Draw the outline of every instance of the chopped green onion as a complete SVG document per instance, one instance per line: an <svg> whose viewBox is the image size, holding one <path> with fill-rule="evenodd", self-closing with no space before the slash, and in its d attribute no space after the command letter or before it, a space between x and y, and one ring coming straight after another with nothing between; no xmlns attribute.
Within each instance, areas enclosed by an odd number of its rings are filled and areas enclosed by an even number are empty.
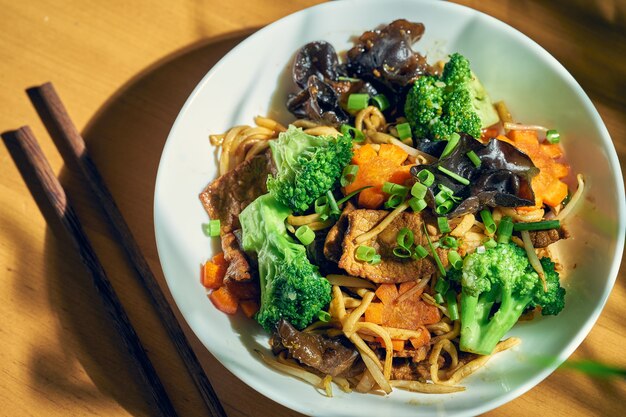
<svg viewBox="0 0 626 417"><path fill-rule="evenodd" d="M410 127L409 123L401 123L396 126L397 131L400 139L404 139L412 137L411 127Z"/></svg>
<svg viewBox="0 0 626 417"><path fill-rule="evenodd" d="M446 196L451 197L454 195L454 191L448 187L443 184L438 184L438 187L442 193L444 193Z"/></svg>
<svg viewBox="0 0 626 417"><path fill-rule="evenodd" d="M384 94L378 94L374 96L371 99L375 106L379 108L380 111L384 111L388 108L389 108L390 104L387 98Z"/></svg>
<svg viewBox="0 0 626 417"><path fill-rule="evenodd" d="M401 195L396 194L392 194L384 204L385 208L396 208L403 202L405 197Z"/></svg>
<svg viewBox="0 0 626 417"><path fill-rule="evenodd" d="M344 76L339 76L337 79L340 81L344 81L355 82L362 81L358 78L356 78Z"/></svg>
<svg viewBox="0 0 626 417"><path fill-rule="evenodd" d="M444 247L454 249L458 248L458 242L454 237L450 236L445 236L439 240L440 244Z"/></svg>
<svg viewBox="0 0 626 417"><path fill-rule="evenodd" d="M493 235L495 232L497 227L492 217L491 213L488 209L484 209L480 211L480 215L487 232L489 235Z"/></svg>
<svg viewBox="0 0 626 417"><path fill-rule="evenodd" d="M409 190L408 187L397 184L390 182L385 182L382 187L382 191L385 193L393 195L397 195L405 197L408 193Z"/></svg>
<svg viewBox="0 0 626 417"><path fill-rule="evenodd" d="M340 128L341 133L346 136L346 134L350 136L354 142L362 142L365 140L365 136L363 132L359 130L352 126L346 124L342 124Z"/></svg>
<svg viewBox="0 0 626 417"><path fill-rule="evenodd" d="M326 196L320 196L320 197L316 199L314 203L314 207L315 213L319 214L324 212L328 210L328 202Z"/></svg>
<svg viewBox="0 0 626 417"><path fill-rule="evenodd" d="M438 227L441 233L449 233L451 230L448 221L446 217L438 217L437 220Z"/></svg>
<svg viewBox="0 0 626 417"><path fill-rule="evenodd" d="M375 254L373 258L369 261L369 264L373 265L377 265L377 264L381 263L381 255L379 254Z"/></svg>
<svg viewBox="0 0 626 417"><path fill-rule="evenodd" d="M481 166L481 161L477 154L472 150L466 153L466 154L475 167L478 168Z"/></svg>
<svg viewBox="0 0 626 417"><path fill-rule="evenodd" d="M464 185L469 185L470 181L467 179L447 169L442 166L438 166L437 169L441 172L447 175Z"/></svg>
<svg viewBox="0 0 626 417"><path fill-rule="evenodd" d="M461 257L458 253L458 252L454 250L450 250L449 252L448 250L448 258L449 262L452 266L454 269L459 270L461 269L463 265L463 261Z"/></svg>
<svg viewBox="0 0 626 417"><path fill-rule="evenodd" d="M372 186L365 186L363 187L358 189L348 194L341 199L339 200L337 200L337 205L340 205L348 201L348 200L362 191L368 188L372 188Z"/></svg>
<svg viewBox="0 0 626 417"><path fill-rule="evenodd" d="M414 197L410 199L409 200L409 204L413 211L414 212L420 212L425 208L427 207L427 202L423 199L418 199Z"/></svg>
<svg viewBox="0 0 626 417"><path fill-rule="evenodd" d="M546 141L550 143L551 144L556 144L560 142L560 135L556 130L552 129L546 132Z"/></svg>
<svg viewBox="0 0 626 417"><path fill-rule="evenodd" d="M397 244L401 247L410 250L414 242L414 236L413 232L409 229L405 227L399 230L396 240Z"/></svg>
<svg viewBox="0 0 626 417"><path fill-rule="evenodd" d="M342 212L341 211L338 206L337 202L331 190L328 190L326 194L328 203L330 210L330 214L338 215Z"/></svg>
<svg viewBox="0 0 626 417"><path fill-rule="evenodd" d="M417 175L417 177L420 182L427 187L430 187L434 182L434 174L428 170L426 169L422 169Z"/></svg>
<svg viewBox="0 0 626 417"><path fill-rule="evenodd" d="M485 248L489 249L493 248L497 246L497 242L492 238L490 238L484 242L483 245Z"/></svg>
<svg viewBox="0 0 626 417"><path fill-rule="evenodd" d="M419 199L423 199L426 195L428 188L424 185L418 182L417 182L412 186L411 191L411 195L416 198Z"/></svg>
<svg viewBox="0 0 626 417"><path fill-rule="evenodd" d="M221 220L218 219L214 220L210 220L209 223L205 224L202 225L203 232L206 236L211 237L218 237L220 234L220 221Z"/></svg>
<svg viewBox="0 0 626 417"><path fill-rule="evenodd" d="M453 289L449 289L446 295L446 300L449 318L454 321L459 319L459 313L457 301L456 297L456 293Z"/></svg>
<svg viewBox="0 0 626 417"><path fill-rule="evenodd" d="M440 157L440 159L442 159L448 156L456 147L460 139L460 135L453 133L448 139L446 146L443 151Z"/></svg>
<svg viewBox="0 0 626 417"><path fill-rule="evenodd" d="M414 253L414 257L416 257L419 259L425 258L428 255L428 251L421 245L417 245L415 248Z"/></svg>
<svg viewBox="0 0 626 417"><path fill-rule="evenodd" d="M376 250L373 247L362 245L361 245L356 248L355 254L355 258L360 261L367 262L371 262L376 254Z"/></svg>
<svg viewBox="0 0 626 417"><path fill-rule="evenodd" d="M512 233L513 229L513 223L511 217L505 215L501 220L498 226L497 231L497 243L508 243Z"/></svg>
<svg viewBox="0 0 626 417"><path fill-rule="evenodd" d="M305 225L298 227L298 229L296 229L295 235L298 240L305 246L310 244L314 241L315 237L315 233L314 232L309 226Z"/></svg>
<svg viewBox="0 0 626 417"><path fill-rule="evenodd" d="M545 220L547 221L542 221L522 223L515 223L513 227L513 231L522 231L524 230L529 231L544 230L560 228L560 220Z"/></svg>
<svg viewBox="0 0 626 417"><path fill-rule="evenodd" d="M449 196L446 192L442 191L441 191L435 195L435 205L440 205L444 203L445 201L449 200Z"/></svg>
<svg viewBox="0 0 626 417"><path fill-rule="evenodd" d="M451 211L452 208L455 202L451 199L447 199L449 200L445 200L442 204L436 206L435 208L435 212L440 215L442 215L446 214Z"/></svg>
<svg viewBox="0 0 626 417"><path fill-rule="evenodd" d="M444 303L444 299L442 295L440 293L436 293L434 297L435 300L437 304L441 304L440 305Z"/></svg>
<svg viewBox="0 0 626 417"><path fill-rule="evenodd" d="M434 259L438 267L440 274L445 277L446 275L446 271L432 242L432 241L429 236L425 225L423 225L424 233L426 235L429 246Z"/></svg>
<svg viewBox="0 0 626 417"><path fill-rule="evenodd" d="M445 279L441 276L436 283L434 287L435 292L443 294L449 289L450 285L449 286L449 281Z"/></svg>
<svg viewBox="0 0 626 417"><path fill-rule="evenodd" d="M331 318L331 316L329 312L322 310L321 309L318 313L318 320L325 323L329 322Z"/></svg>
<svg viewBox="0 0 626 417"><path fill-rule="evenodd" d="M347 105L347 109L353 111L365 109L369 103L369 98L370 98L368 94L350 94L348 98Z"/></svg>
<svg viewBox="0 0 626 417"><path fill-rule="evenodd" d="M340 183L342 187L345 187L350 184L354 181L359 170L359 166L357 165L347 165L343 170L342 175L340 179Z"/></svg>
<svg viewBox="0 0 626 417"><path fill-rule="evenodd" d="M396 257L401 258L408 258L411 256L411 252L409 249L402 247L398 246L393 249L393 253Z"/></svg>

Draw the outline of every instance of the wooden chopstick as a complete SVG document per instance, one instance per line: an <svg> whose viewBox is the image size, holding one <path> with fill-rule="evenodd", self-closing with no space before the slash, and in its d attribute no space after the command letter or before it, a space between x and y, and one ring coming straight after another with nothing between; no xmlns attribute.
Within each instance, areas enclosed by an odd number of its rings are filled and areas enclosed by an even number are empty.
<svg viewBox="0 0 626 417"><path fill-rule="evenodd" d="M24 154L26 160L32 169L43 188L44 192L54 211L73 241L82 261L89 270L92 276L94 284L104 303L106 309L116 328L138 367L140 373L161 415L166 416L177 416L176 412L128 317L87 237L75 212L68 200L62 186L54 174L35 137L29 127L25 126L12 133L3 134L4 138L13 137Z"/></svg>
<svg viewBox="0 0 626 417"><path fill-rule="evenodd" d="M63 158L70 158L71 162L77 165L96 196L114 228L122 245L141 280L151 297L152 301L164 324L168 333L185 364L211 415L217 417L226 417L226 414L218 398L180 326L166 298L106 185L95 165L89 155L84 140L70 118L62 102L51 83L47 83L38 87L34 87L27 90L28 95L51 136L58 147L69 148L67 152L61 152Z"/></svg>

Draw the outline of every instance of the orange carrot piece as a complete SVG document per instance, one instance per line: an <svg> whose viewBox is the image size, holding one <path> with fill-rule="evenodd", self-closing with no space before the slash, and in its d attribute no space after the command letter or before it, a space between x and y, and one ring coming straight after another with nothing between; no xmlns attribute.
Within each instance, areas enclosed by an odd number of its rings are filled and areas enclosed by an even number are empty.
<svg viewBox="0 0 626 417"><path fill-rule="evenodd" d="M375 149L370 144L366 144L357 149L353 153L352 164L362 165L366 163L377 156Z"/></svg>
<svg viewBox="0 0 626 417"><path fill-rule="evenodd" d="M395 351L400 351L404 350L405 344L405 340L403 340L391 339L392 345L392 349ZM377 336L375 340L379 343L380 343L383 348L386 348L385 340Z"/></svg>
<svg viewBox="0 0 626 417"><path fill-rule="evenodd" d="M543 201L548 205L553 207L559 205L566 197L568 192L568 188L566 184L561 181L555 179L547 185L542 194Z"/></svg>
<svg viewBox="0 0 626 417"><path fill-rule="evenodd" d="M399 284L398 289L398 294L401 295L403 294L415 286L418 283L415 281L407 281L409 282L404 282Z"/></svg>
<svg viewBox="0 0 626 417"><path fill-rule="evenodd" d="M240 304L242 311L246 317L251 318L256 314L259 309L259 304L254 300L241 300Z"/></svg>
<svg viewBox="0 0 626 417"><path fill-rule="evenodd" d="M430 332L423 326L420 326L421 332L419 337L414 338L410 338L409 340L413 347L413 348L417 349L428 344L430 342L431 338Z"/></svg>
<svg viewBox="0 0 626 417"><path fill-rule="evenodd" d="M376 324L382 324L383 320L383 311L384 307L382 303L378 302L372 302L368 307L365 312L365 321L370 322Z"/></svg>
<svg viewBox="0 0 626 417"><path fill-rule="evenodd" d="M376 296L380 299L383 304L390 305L398 296L398 290L395 284L380 284L378 288L377 288L375 292Z"/></svg>
<svg viewBox="0 0 626 417"><path fill-rule="evenodd" d="M224 252L217 253L219 254L214 255L211 261L217 265L228 266L228 262L226 261L224 256Z"/></svg>
<svg viewBox="0 0 626 417"><path fill-rule="evenodd" d="M365 208L374 209L378 208L382 206L385 200L385 195L380 189L374 188L366 189L359 193L358 200L358 206Z"/></svg>
<svg viewBox="0 0 626 417"><path fill-rule="evenodd" d="M386 326L414 330L418 329L420 325L436 323L440 321L441 314L438 308L424 302L418 297L410 297L399 302L396 302L390 305L385 305L385 309L383 313L383 325Z"/></svg>
<svg viewBox="0 0 626 417"><path fill-rule="evenodd" d="M414 165L401 165L389 178L389 182L390 182L402 185L407 185L407 181L411 179L412 177L410 170Z"/></svg>
<svg viewBox="0 0 626 417"><path fill-rule="evenodd" d="M203 266L201 270L201 281L203 285L207 288L212 289L217 289L223 285L224 278L226 271L226 267L221 265L216 264L211 261L207 261Z"/></svg>
<svg viewBox="0 0 626 417"><path fill-rule="evenodd" d="M238 300L233 294L229 292L228 287L223 286L213 291L209 294L209 298L216 308L221 311L227 314L235 314L238 308Z"/></svg>
<svg viewBox="0 0 626 417"><path fill-rule="evenodd" d="M381 144L379 149L378 156L384 159L386 159L392 162L398 166L402 165L407 158L408 157L408 153L398 146L391 144Z"/></svg>
<svg viewBox="0 0 626 417"><path fill-rule="evenodd" d="M541 152L549 157L553 159L557 159L563 156L563 151L560 145L555 143L556 144L552 144L542 143L540 146Z"/></svg>

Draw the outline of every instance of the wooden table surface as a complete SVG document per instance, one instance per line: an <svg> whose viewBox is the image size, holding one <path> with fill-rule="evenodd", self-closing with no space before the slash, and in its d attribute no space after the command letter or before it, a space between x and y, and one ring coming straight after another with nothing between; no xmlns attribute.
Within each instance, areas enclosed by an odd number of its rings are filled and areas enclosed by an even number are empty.
<svg viewBox="0 0 626 417"><path fill-rule="evenodd" d="M16 1L0 0L0 14L5 25L0 35L0 89L2 96L1 131L31 125L55 171L62 180L97 251L180 415L207 416L207 411L156 314L112 236L86 187L75 180L74 167L66 167L23 91L28 87L52 80L86 140L95 161L164 289L165 285L158 260L153 230L152 199L158 162L167 134L182 104L197 82L228 50L257 29L318 0L247 0L227 2L213 0L149 1L42 0ZM48 224L33 195L40 200L41 191L29 189L5 146L0 148L0 415L97 416L152 415L156 414L126 351L110 325L102 305L67 237L53 223ZM560 60L586 90L605 121L621 160L626 162L626 1L460 0L464 4L490 14L524 32ZM488 416L520 416L544 414L552 416L624 415L626 411L626 381L599 379L571 371L558 370L530 392L491 412ZM626 368L626 358L621 350L626 344L626 287L622 265L618 281L596 326L571 358L597 360ZM259 395L236 378L208 353L180 319L229 416L294 416L299 415Z"/></svg>

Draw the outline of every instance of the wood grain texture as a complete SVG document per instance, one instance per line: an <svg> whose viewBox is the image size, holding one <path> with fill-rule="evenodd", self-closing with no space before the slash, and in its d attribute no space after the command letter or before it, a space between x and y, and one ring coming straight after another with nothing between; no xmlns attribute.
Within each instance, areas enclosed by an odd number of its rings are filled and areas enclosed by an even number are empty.
<svg viewBox="0 0 626 417"><path fill-rule="evenodd" d="M318 2L314 0L242 0L234 3L211 0L150 1L34 0L27 2L0 1L0 13L7 29L0 36L0 88L4 111L0 113L0 129L7 130L29 123L73 203L84 227L179 414L187 416L207 415L202 400L143 289L136 279L90 190L75 180L76 166L65 165L24 93L25 88L52 80L85 139L91 154L166 296L171 301L159 266L153 231L152 204L155 176L163 144L181 105L203 75L230 49L255 30L283 16ZM0 415L99 416L150 415L153 409L122 343L107 324L105 312L92 286L83 278L84 269L66 237L48 224L5 147L0 148ZM460 0L464 4L498 18L522 31L557 57L586 90L607 125L621 160L626 162L626 6L624 1L542 0ZM614 380L599 380L571 371L558 371L521 397L487 414L491 416L525 416L532 413L559 416L622 415L626 412L626 382ZM299 415L259 395L231 374L204 349L183 321L179 320L229 416L295 416ZM621 349L626 343L624 266L601 318L572 358L594 359L626 368L626 360Z"/></svg>

